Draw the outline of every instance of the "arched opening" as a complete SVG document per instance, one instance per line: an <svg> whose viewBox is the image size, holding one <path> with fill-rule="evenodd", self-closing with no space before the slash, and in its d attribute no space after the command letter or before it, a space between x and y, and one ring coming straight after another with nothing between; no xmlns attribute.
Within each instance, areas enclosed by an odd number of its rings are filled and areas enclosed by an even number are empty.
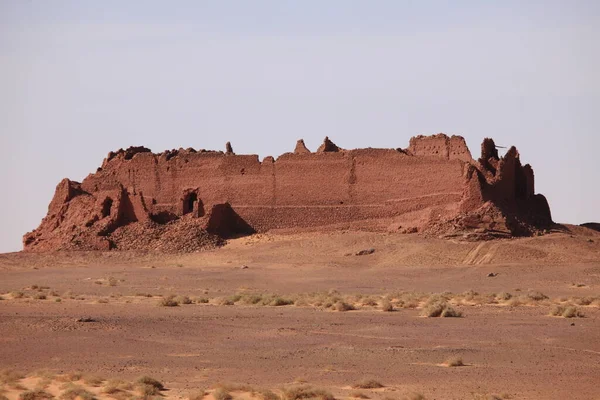
<svg viewBox="0 0 600 400"><path fill-rule="evenodd" d="M189 193L184 196L183 205L183 215L193 212L198 199L196 193L194 192L190 192L192 193Z"/></svg>
<svg viewBox="0 0 600 400"><path fill-rule="evenodd" d="M102 218L104 218L110 216L113 203L113 200L109 197L108 197L103 201L102 205L102 209L101 212Z"/></svg>

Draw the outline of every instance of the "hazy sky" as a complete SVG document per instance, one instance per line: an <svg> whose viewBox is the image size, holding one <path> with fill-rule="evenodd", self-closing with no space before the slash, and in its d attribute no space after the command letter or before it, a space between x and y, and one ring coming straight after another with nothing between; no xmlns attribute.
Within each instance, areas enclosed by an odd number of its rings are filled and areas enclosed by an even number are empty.
<svg viewBox="0 0 600 400"><path fill-rule="evenodd" d="M313 151L327 134L341 147L407 147L410 136L441 132L464 135L475 158L482 139L489 136L501 145L517 145L523 162L534 165L537 191L548 196L555 221L574 223L600 220L600 157L600 1L521 1L406 1L296 0L248 1L0 0L0 178L3 186L0 201L0 252L20 250L22 234L37 227L60 180L65 177L79 181L98 167L109 151L140 144L157 151L182 147L222 149L229 139L236 152L275 156L294 149L295 141L301 137Z"/></svg>

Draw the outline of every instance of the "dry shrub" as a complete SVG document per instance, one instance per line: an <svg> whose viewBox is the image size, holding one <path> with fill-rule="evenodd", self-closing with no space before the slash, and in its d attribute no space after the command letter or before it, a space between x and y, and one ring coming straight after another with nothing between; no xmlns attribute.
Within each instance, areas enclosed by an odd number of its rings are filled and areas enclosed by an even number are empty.
<svg viewBox="0 0 600 400"><path fill-rule="evenodd" d="M119 281L115 278L111 276L111 277L108 278L108 282L110 286L117 286L118 282Z"/></svg>
<svg viewBox="0 0 600 400"><path fill-rule="evenodd" d="M297 387L288 388L283 390L284 400L292 400L311 399L315 398L321 400L335 400L335 397L329 392L322 389L314 389L309 386L301 386Z"/></svg>
<svg viewBox="0 0 600 400"><path fill-rule="evenodd" d="M73 385L73 386L64 391L60 396L60 400L74 400L78 398L82 400L94 400L95 398L94 394L86 390L82 386Z"/></svg>
<svg viewBox="0 0 600 400"><path fill-rule="evenodd" d="M462 358L458 357L455 356L448 359L444 362L444 366L445 365L448 367L458 367L466 365L463 362Z"/></svg>
<svg viewBox="0 0 600 400"><path fill-rule="evenodd" d="M153 387L158 391L161 391L165 389L164 385L159 381L154 378L147 376L143 376L139 378L138 378L136 382L137 383L141 385L145 385Z"/></svg>
<svg viewBox="0 0 600 400"><path fill-rule="evenodd" d="M59 296L57 299L56 297L54 301L58 303L62 302L62 300Z"/></svg>
<svg viewBox="0 0 600 400"><path fill-rule="evenodd" d="M443 301L436 301L438 302L429 303L429 302L425 304L421 312L421 315L427 317L462 317L462 312L458 311L453 308L447 303Z"/></svg>
<svg viewBox="0 0 600 400"><path fill-rule="evenodd" d="M549 298L549 297L542 293L537 291L530 291L526 296L529 300L537 302L545 300Z"/></svg>
<svg viewBox="0 0 600 400"><path fill-rule="evenodd" d="M33 298L37 300L43 300L47 299L47 298L46 294L42 293L38 293L34 295Z"/></svg>
<svg viewBox="0 0 600 400"><path fill-rule="evenodd" d="M188 304L192 304L192 300L187 296L178 296L176 299L176 300L178 303L187 305Z"/></svg>
<svg viewBox="0 0 600 400"><path fill-rule="evenodd" d="M179 306L179 302L177 300L175 295L168 295L170 296L163 297L158 301L158 305L164 307L174 307Z"/></svg>
<svg viewBox="0 0 600 400"><path fill-rule="evenodd" d="M355 308L353 305L343 301L337 301L334 305L334 309L337 311L343 312L348 311L355 310Z"/></svg>
<svg viewBox="0 0 600 400"><path fill-rule="evenodd" d="M205 297L201 297L196 299L196 303L205 304L209 303L209 299Z"/></svg>
<svg viewBox="0 0 600 400"><path fill-rule="evenodd" d="M581 306L585 306L589 305L593 303L595 299L592 297L573 297L569 300L575 304Z"/></svg>
<svg viewBox="0 0 600 400"><path fill-rule="evenodd" d="M121 380L117 380L113 379L105 383L104 387L102 391L107 394L115 394L129 390L133 390L133 385L130 383Z"/></svg>
<svg viewBox="0 0 600 400"><path fill-rule="evenodd" d="M262 400L281 400L279 395L278 395L272 391L267 389L261 389L255 392Z"/></svg>
<svg viewBox="0 0 600 400"><path fill-rule="evenodd" d="M374 307L378 305L378 301L371 297L367 297L363 299L362 298L361 304L364 306L369 306Z"/></svg>
<svg viewBox="0 0 600 400"><path fill-rule="evenodd" d="M217 388L212 394L215 400L232 400L232 397L228 392L221 388Z"/></svg>
<svg viewBox="0 0 600 400"><path fill-rule="evenodd" d="M375 389L382 388L385 386L384 385L377 381L372 379L367 379L359 382L353 385L352 387L356 389Z"/></svg>
<svg viewBox="0 0 600 400"><path fill-rule="evenodd" d="M19 398L19 400L47 400L52 399L55 397L53 395L49 393L44 390L30 390L20 393Z"/></svg>
<svg viewBox="0 0 600 400"><path fill-rule="evenodd" d="M4 369L0 371L0 383L8 385L11 385L16 383L22 379L25 378L25 375L17 371L10 369Z"/></svg>
<svg viewBox="0 0 600 400"><path fill-rule="evenodd" d="M391 302L387 299L383 299L381 303L381 305L382 311L386 312L390 312L394 311L394 307Z"/></svg>
<svg viewBox="0 0 600 400"><path fill-rule="evenodd" d="M24 292L20 291L13 291L12 293L11 291L11 296L15 299L19 299L25 297L25 296Z"/></svg>
<svg viewBox="0 0 600 400"><path fill-rule="evenodd" d="M105 304L109 303L109 300L105 298L100 298L102 299L99 299L98 298L97 303L101 304Z"/></svg>
<svg viewBox="0 0 600 400"><path fill-rule="evenodd" d="M551 316L557 316L567 318L584 317L584 314L579 311L576 306L568 305L558 305L553 307L550 313Z"/></svg>
<svg viewBox="0 0 600 400"><path fill-rule="evenodd" d="M361 399L369 399L369 397L365 394L363 392L357 391L355 391L350 393L350 397Z"/></svg>
<svg viewBox="0 0 600 400"><path fill-rule="evenodd" d="M243 296L241 300L244 304L255 305L261 303L263 300L263 296L259 294L248 294Z"/></svg>
<svg viewBox="0 0 600 400"><path fill-rule="evenodd" d="M84 376L83 378L83 382L87 385L94 387L98 387L102 385L105 381L105 379L101 377L95 376Z"/></svg>
<svg viewBox="0 0 600 400"><path fill-rule="evenodd" d="M496 294L495 298L498 300L503 301L507 301L511 299L513 297L511 293L507 292L501 292L497 294Z"/></svg>

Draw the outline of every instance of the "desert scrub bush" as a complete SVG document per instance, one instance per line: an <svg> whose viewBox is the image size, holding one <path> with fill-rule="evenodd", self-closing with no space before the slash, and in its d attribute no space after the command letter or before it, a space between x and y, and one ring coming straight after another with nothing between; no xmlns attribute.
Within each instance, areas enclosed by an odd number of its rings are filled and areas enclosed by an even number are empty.
<svg viewBox="0 0 600 400"><path fill-rule="evenodd" d="M378 304L377 300L371 297L367 297L362 299L361 304L364 306L376 307Z"/></svg>
<svg viewBox="0 0 600 400"><path fill-rule="evenodd" d="M261 303L264 297L260 294L245 294L246 295L243 295L241 300L243 304L254 305Z"/></svg>
<svg viewBox="0 0 600 400"><path fill-rule="evenodd" d="M457 367L466 365L463 362L462 358L454 356L447 359L444 363L445 366L450 367Z"/></svg>
<svg viewBox="0 0 600 400"><path fill-rule="evenodd" d="M184 305L192 304L192 301L189 296L177 296L176 299L177 302L181 304L186 304Z"/></svg>
<svg viewBox="0 0 600 400"><path fill-rule="evenodd" d="M118 282L118 280L114 277L110 276L109 278L108 276L108 280L109 286L117 286Z"/></svg>
<svg viewBox="0 0 600 400"><path fill-rule="evenodd" d="M33 297L34 299L39 300L46 300L47 298L46 294L44 293L36 293Z"/></svg>
<svg viewBox="0 0 600 400"><path fill-rule="evenodd" d="M549 298L549 297L542 293L537 291L529 291L526 296L529 300L537 302L545 300Z"/></svg>
<svg viewBox="0 0 600 400"><path fill-rule="evenodd" d="M94 387L98 387L102 385L105 381L105 379L101 377L91 375L89 376L84 376L83 378L83 382L87 385Z"/></svg>
<svg viewBox="0 0 600 400"><path fill-rule="evenodd" d="M358 391L354 391L350 393L350 397L361 399L368 399L371 398L362 392Z"/></svg>
<svg viewBox="0 0 600 400"><path fill-rule="evenodd" d="M19 398L19 400L47 400L52 399L55 397L53 395L49 393L44 390L30 390L20 393Z"/></svg>
<svg viewBox="0 0 600 400"><path fill-rule="evenodd" d="M420 393L409 393L409 394L403 397L402 400L426 400L425 396Z"/></svg>
<svg viewBox="0 0 600 400"><path fill-rule="evenodd" d="M352 387L355 389L375 389L382 388L385 386L384 385L377 381L372 379L366 379L354 384Z"/></svg>
<svg viewBox="0 0 600 400"><path fill-rule="evenodd" d="M337 301L333 306L333 308L337 311L342 312L354 310L356 309L353 305L344 301Z"/></svg>
<svg viewBox="0 0 600 400"><path fill-rule="evenodd" d="M11 294L12 298L17 299L19 299L25 297L25 296L24 292L20 291L12 291Z"/></svg>
<svg viewBox="0 0 600 400"><path fill-rule="evenodd" d="M102 299L98 299L97 302L97 303L101 304L105 304L109 303L109 300L106 298L100 298Z"/></svg>
<svg viewBox="0 0 600 400"><path fill-rule="evenodd" d="M155 388L159 391L161 391L165 389L164 385L161 382L154 378L147 376L143 376L139 378L138 378L136 382L138 384L151 386Z"/></svg>
<svg viewBox="0 0 600 400"><path fill-rule="evenodd" d="M383 299L381 303L381 307L382 311L386 312L390 312L394 311L394 307L392 303L387 299Z"/></svg>
<svg viewBox="0 0 600 400"><path fill-rule="evenodd" d="M255 392L255 394L263 400L281 400L279 395L278 395L272 391L267 389L260 389Z"/></svg>
<svg viewBox="0 0 600 400"><path fill-rule="evenodd" d="M287 388L283 390L283 400L293 400L310 399L315 398L321 400L335 400L335 397L329 392L325 390L321 389L314 389L309 386L301 386L297 387Z"/></svg>
<svg viewBox="0 0 600 400"><path fill-rule="evenodd" d="M77 397L81 400L94 400L95 398L94 394L88 391L82 387L77 385L73 385L67 389L58 397L62 400L75 400Z"/></svg>
<svg viewBox="0 0 600 400"><path fill-rule="evenodd" d="M209 299L205 297L201 297L196 299L196 303L202 304L206 304L209 303Z"/></svg>
<svg viewBox="0 0 600 400"><path fill-rule="evenodd" d="M579 311L576 306L568 305L557 305L552 308L550 315L553 316L557 316L567 318L584 317L584 314Z"/></svg>
<svg viewBox="0 0 600 400"><path fill-rule="evenodd" d="M25 378L25 375L17 371L10 369L4 369L0 371L0 383L3 384L9 385L14 384L21 380L21 379Z"/></svg>
<svg viewBox="0 0 600 400"><path fill-rule="evenodd" d="M500 292L495 295L495 298L500 301L507 301L511 299L513 297L511 293L507 292Z"/></svg>
<svg viewBox="0 0 600 400"><path fill-rule="evenodd" d="M222 388L216 388L218 389L214 390L212 394L214 399L217 400L232 400L232 397L227 391Z"/></svg>
<svg viewBox="0 0 600 400"><path fill-rule="evenodd" d="M572 303L573 303L580 306L585 306L590 305L594 302L595 298L591 297L573 297L570 299Z"/></svg>
<svg viewBox="0 0 600 400"><path fill-rule="evenodd" d="M294 304L294 300L289 298L285 298L280 296L274 296L270 298L263 299L263 304L269 306L283 306L292 305Z"/></svg>
<svg viewBox="0 0 600 400"><path fill-rule="evenodd" d="M429 303L429 302L425 304L421 312L421 315L427 317L462 317L462 312L458 311L453 308L447 303L443 301L436 301L438 302Z"/></svg>
<svg viewBox="0 0 600 400"><path fill-rule="evenodd" d="M163 297L158 301L158 305L164 307L174 307L179 306L179 302L177 300L175 295L169 295L165 297Z"/></svg>

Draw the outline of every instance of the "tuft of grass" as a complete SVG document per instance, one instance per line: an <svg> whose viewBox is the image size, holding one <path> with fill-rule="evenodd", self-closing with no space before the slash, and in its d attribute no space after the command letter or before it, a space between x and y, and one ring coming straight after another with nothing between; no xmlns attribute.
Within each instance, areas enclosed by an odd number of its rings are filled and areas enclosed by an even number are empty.
<svg viewBox="0 0 600 400"><path fill-rule="evenodd" d="M47 400L52 399L55 397L53 395L45 391L46 390L30 390L20 393L19 398L19 400Z"/></svg>
<svg viewBox="0 0 600 400"><path fill-rule="evenodd" d="M335 397L329 392L325 390L321 389L314 389L309 386L302 386L289 388L283 390L283 399L286 400L318 399L321 400L335 400Z"/></svg>
<svg viewBox="0 0 600 400"><path fill-rule="evenodd" d="M81 400L95 400L94 394L88 391L82 387L77 385L73 385L63 392L60 396L60 400L75 400L77 397Z"/></svg>
<svg viewBox="0 0 600 400"><path fill-rule="evenodd" d="M377 381L372 379L366 379L357 383L352 386L355 389L375 389L382 388L385 386L384 385Z"/></svg>
<svg viewBox="0 0 600 400"><path fill-rule="evenodd" d="M232 396L225 390L222 388L217 388L212 394L215 400L232 400Z"/></svg>
<svg viewBox="0 0 600 400"><path fill-rule="evenodd" d="M466 365L463 362L462 358L458 357L454 356L456 357L451 357L444 362L444 366L445 365L448 367L458 367Z"/></svg>
<svg viewBox="0 0 600 400"><path fill-rule="evenodd" d="M545 300L549 298L549 297L542 293L537 291L530 291L526 296L528 299L536 302Z"/></svg>
<svg viewBox="0 0 600 400"><path fill-rule="evenodd" d="M10 369L4 369L0 371L0 384L4 384L9 385L14 384L21 380L21 379L25 378L25 375L17 371Z"/></svg>
<svg viewBox="0 0 600 400"><path fill-rule="evenodd" d="M427 317L462 317L462 313L456 310L450 306L444 301L437 301L425 304L421 312L421 315Z"/></svg>
<svg viewBox="0 0 600 400"><path fill-rule="evenodd" d="M47 298L46 294L42 293L36 293L33 297L34 299L39 300L46 300Z"/></svg>
<svg viewBox="0 0 600 400"><path fill-rule="evenodd" d="M387 299L383 299L385 300L382 300L381 305L382 311L386 312L390 312L394 311L394 307L392 303Z"/></svg>
<svg viewBox="0 0 600 400"><path fill-rule="evenodd" d="M337 301L333 306L336 311L344 312L347 311L355 310L355 308L352 304L339 300L341 301Z"/></svg>
<svg viewBox="0 0 600 400"><path fill-rule="evenodd" d="M557 316L566 318L570 318L579 317L579 318L584 317L584 314L577 309L577 307L570 305L562 306L564 305L558 305L553 307L550 313L551 316Z"/></svg>
<svg viewBox="0 0 600 400"><path fill-rule="evenodd" d="M163 297L158 301L158 305L164 307L174 307L179 306L179 302L177 300L175 295L168 295L170 296Z"/></svg>
<svg viewBox="0 0 600 400"><path fill-rule="evenodd" d="M176 296L176 301L181 304L192 304L192 300L188 297L190 296L178 296L177 298Z"/></svg>
<svg viewBox="0 0 600 400"><path fill-rule="evenodd" d="M102 385L105 381L105 379L101 377L91 375L89 376L85 376L83 377L83 381L86 385L94 387L98 387Z"/></svg>
<svg viewBox="0 0 600 400"><path fill-rule="evenodd" d="M138 384L151 386L155 388L159 391L161 391L165 389L164 385L159 381L154 378L147 376L143 376L139 378L136 381Z"/></svg>

